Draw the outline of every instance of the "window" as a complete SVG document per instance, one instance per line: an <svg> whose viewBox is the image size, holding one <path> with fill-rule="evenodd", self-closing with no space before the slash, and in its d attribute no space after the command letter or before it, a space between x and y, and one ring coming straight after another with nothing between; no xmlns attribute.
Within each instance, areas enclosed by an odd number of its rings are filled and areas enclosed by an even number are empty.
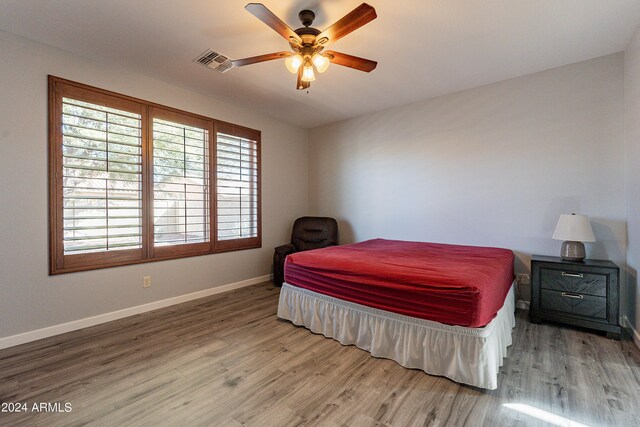
<svg viewBox="0 0 640 427"><path fill-rule="evenodd" d="M222 125L218 127L217 140L217 226L218 246L222 249L229 250L243 248L260 246L260 225L259 216L260 207L259 188L259 135L227 125Z"/></svg>
<svg viewBox="0 0 640 427"><path fill-rule="evenodd" d="M257 247L261 246L260 173L260 132L165 107L50 76L49 82L50 112L50 273L54 274Z"/></svg>
<svg viewBox="0 0 640 427"><path fill-rule="evenodd" d="M68 98L62 98L62 159L63 250L65 254L83 253L130 248L142 248L142 225L141 114L134 113Z"/></svg>
<svg viewBox="0 0 640 427"><path fill-rule="evenodd" d="M153 190L152 209L153 245L152 256L166 258L175 255L203 254L212 252L211 233L212 189L210 185L211 177L211 156L209 142L212 131L212 122L203 119L154 107L151 111L152 141L152 176Z"/></svg>

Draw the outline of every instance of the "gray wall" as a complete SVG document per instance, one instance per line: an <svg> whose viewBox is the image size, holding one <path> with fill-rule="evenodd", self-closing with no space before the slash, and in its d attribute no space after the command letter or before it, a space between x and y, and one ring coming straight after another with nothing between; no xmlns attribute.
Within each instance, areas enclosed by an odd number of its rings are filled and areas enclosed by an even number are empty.
<svg viewBox="0 0 640 427"><path fill-rule="evenodd" d="M293 219L308 213L308 188L307 183L308 131L215 101L215 94L198 94L104 63L96 63L56 49L0 32L0 80L1 84L0 107L0 300L0 338L45 327L114 311L269 274L274 247L288 240ZM177 108L262 130L263 187L263 247L258 249L48 277L47 134L47 73ZM147 275L152 276L152 288L142 289L142 278Z"/></svg>
<svg viewBox="0 0 640 427"><path fill-rule="evenodd" d="M637 278L640 267L640 27L625 51L625 124L626 156L626 212L628 224L628 249L627 253L628 275L628 297L626 301L630 320L635 326L636 331L640 331L640 295ZM640 335L635 338L640 340Z"/></svg>
<svg viewBox="0 0 640 427"><path fill-rule="evenodd" d="M310 174L311 206L313 213L334 216L340 220L342 242L362 241L373 237L505 247L514 250L517 256L516 271L527 272L531 254L559 254L561 242L550 239L560 214L574 212L590 215L597 241L587 247L589 257L611 259L621 264L625 262L626 240L624 189L623 54L615 54L373 114L312 129L310 136Z"/></svg>

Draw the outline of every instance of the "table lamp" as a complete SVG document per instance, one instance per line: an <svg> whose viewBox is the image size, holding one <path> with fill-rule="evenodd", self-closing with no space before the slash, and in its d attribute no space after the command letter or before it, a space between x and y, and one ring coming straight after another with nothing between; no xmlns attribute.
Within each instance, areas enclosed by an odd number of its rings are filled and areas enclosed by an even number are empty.
<svg viewBox="0 0 640 427"><path fill-rule="evenodd" d="M564 260L573 261L581 261L586 257L585 247L582 242L594 242L596 241L588 216L572 214L562 214L559 219L552 237L555 240L562 240L561 256Z"/></svg>

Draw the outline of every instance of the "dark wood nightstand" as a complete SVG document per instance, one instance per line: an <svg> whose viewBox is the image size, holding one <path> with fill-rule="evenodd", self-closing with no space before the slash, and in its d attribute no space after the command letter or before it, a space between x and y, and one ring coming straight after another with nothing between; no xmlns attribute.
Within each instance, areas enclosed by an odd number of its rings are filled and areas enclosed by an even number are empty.
<svg viewBox="0 0 640 427"><path fill-rule="evenodd" d="M619 267L611 261L595 260L586 260L582 262L566 261L558 257L533 255L531 262L531 287L532 297L530 309L530 321L539 324L543 319L607 332L607 337L619 339L621 331L618 318L619 308Z"/></svg>

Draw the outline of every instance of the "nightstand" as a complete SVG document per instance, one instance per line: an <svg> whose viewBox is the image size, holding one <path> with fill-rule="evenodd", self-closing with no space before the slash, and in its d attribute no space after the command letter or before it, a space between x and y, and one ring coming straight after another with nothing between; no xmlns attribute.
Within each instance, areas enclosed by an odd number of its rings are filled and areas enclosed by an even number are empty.
<svg viewBox="0 0 640 427"><path fill-rule="evenodd" d="M599 330L607 332L607 337L619 339L621 331L618 318L619 308L619 267L611 261L595 260L585 260L581 262L568 261L555 257L533 255L531 262L531 288L532 296L530 310L530 322L537 323L546 320Z"/></svg>

